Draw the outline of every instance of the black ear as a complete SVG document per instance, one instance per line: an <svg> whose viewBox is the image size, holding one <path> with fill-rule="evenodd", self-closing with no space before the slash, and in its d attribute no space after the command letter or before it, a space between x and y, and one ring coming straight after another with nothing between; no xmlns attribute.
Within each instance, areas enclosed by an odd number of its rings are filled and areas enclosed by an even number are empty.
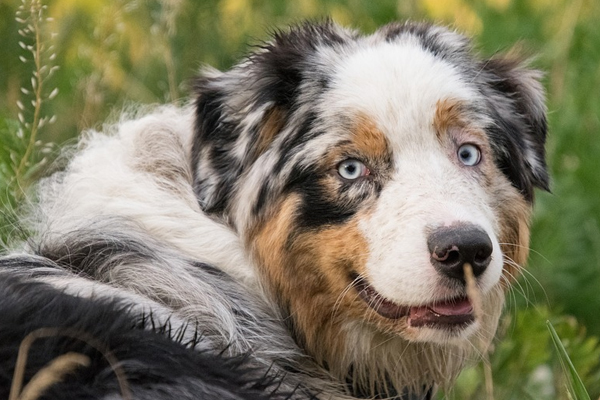
<svg viewBox="0 0 600 400"><path fill-rule="evenodd" d="M483 63L481 77L486 80L488 105L495 123L492 133L495 137L493 141L496 145L496 156L499 166L511 181L529 201L533 201L533 188L537 187L549 191L549 178L545 158L545 145L547 133L547 124L545 100L545 92L540 82L542 75L539 71L526 68L520 61L511 57L489 59Z"/></svg>
<svg viewBox="0 0 600 400"><path fill-rule="evenodd" d="M272 101L276 106L288 109L293 106L299 94L298 90L302 83L319 86L326 85L325 78L317 68L314 62L315 55L319 48L332 47L346 43L354 34L336 25L330 19L317 24L308 22L285 31L276 31L273 35L273 40L261 46L261 50L250 56L250 60L256 67L256 73L261 89L258 94L262 101Z"/></svg>
<svg viewBox="0 0 600 400"><path fill-rule="evenodd" d="M195 191L205 212L224 213L240 176L270 145L275 138L285 127L290 113L317 91L322 90L326 82L325 73L316 69L314 60L319 48L340 45L351 37L351 33L340 28L330 21L318 24L306 23L286 31L275 32L272 40L261 46L245 60L227 72L209 71L195 81L193 86L196 94L196 124L192 152Z"/></svg>

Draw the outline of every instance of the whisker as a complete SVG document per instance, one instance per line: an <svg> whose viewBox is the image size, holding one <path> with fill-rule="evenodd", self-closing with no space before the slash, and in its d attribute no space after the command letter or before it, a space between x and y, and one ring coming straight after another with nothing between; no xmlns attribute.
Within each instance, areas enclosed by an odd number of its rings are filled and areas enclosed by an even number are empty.
<svg viewBox="0 0 600 400"><path fill-rule="evenodd" d="M521 296L527 301L528 305L530 301L528 296L529 290L524 287L514 274L510 273L512 272L505 271L506 276L502 275L505 280L510 292L514 295L515 291L521 294ZM511 283L508 278L513 279ZM527 282L526 278L524 278L526 281Z"/></svg>
<svg viewBox="0 0 600 400"><path fill-rule="evenodd" d="M348 292L354 288L356 283L360 280L363 276L359 274L355 279L346 286L338 296L334 305L332 312L332 320L338 312L344 297L346 296ZM354 296L358 297L358 293Z"/></svg>
<svg viewBox="0 0 600 400"><path fill-rule="evenodd" d="M508 280L508 278L503 275L500 277L505 281L506 285L509 289L507 292L509 296L510 296L506 302L507 303L509 307L514 307L515 313L517 309L516 296L515 292L518 291L516 287L512 286Z"/></svg>
<svg viewBox="0 0 600 400"><path fill-rule="evenodd" d="M499 245L511 246L521 248L527 249L530 252L540 256L542 259L551 265L553 265L552 261L551 261L540 252L528 246L525 246L513 243L504 242L500 242Z"/></svg>
<svg viewBox="0 0 600 400"><path fill-rule="evenodd" d="M508 256L504 255L504 262L516 268L517 271L521 273L526 283L530 286L533 292L533 287L531 284L530 278L539 286L543 293L547 303L549 303L549 298L545 289L542 284L532 273L522 266L517 263ZM523 293L525 298L527 299L527 296ZM517 277L511 276L514 279ZM517 280L515 279L515 283Z"/></svg>
<svg viewBox="0 0 600 400"><path fill-rule="evenodd" d="M354 288L357 281L364 277L362 274L360 274L342 290L338 296L331 312L331 316L328 322L331 327L335 322L336 316L339 312L342 304L343 299L347 296L350 291ZM358 299L360 295L357 289L350 300Z"/></svg>

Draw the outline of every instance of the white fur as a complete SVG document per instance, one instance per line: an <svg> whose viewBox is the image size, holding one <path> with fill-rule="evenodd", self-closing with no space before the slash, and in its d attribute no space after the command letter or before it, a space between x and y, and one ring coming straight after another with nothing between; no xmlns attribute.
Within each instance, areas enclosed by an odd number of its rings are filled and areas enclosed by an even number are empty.
<svg viewBox="0 0 600 400"><path fill-rule="evenodd" d="M97 216L117 216L126 218L140 225L158 239L166 242L199 261L218 266L229 274L251 286L256 284L255 275L244 253L238 236L227 227L212 220L201 211L192 189L191 174L181 177L188 183L178 185L176 190L171 190L173 183L151 172L157 163L169 162L188 170L193 126L193 111L191 107L164 106L134 120L124 114L121 123L112 128L108 135L90 131L83 143L83 150L76 155L61 179L53 178L44 183L44 188L41 192L41 219L44 221L38 229L60 241L60 236L80 228L80 224ZM143 166L147 160L143 150L151 153L149 165Z"/></svg>
<svg viewBox="0 0 600 400"><path fill-rule="evenodd" d="M336 71L332 85L333 89L323 104L334 115L342 110L352 110L365 113L378 122L379 126L387 135L396 149L402 147L405 139L419 140L424 133L430 130L436 103L441 99L448 98L470 102L476 102L478 98L476 93L462 77L455 67L429 53L411 37L407 37L402 44L384 42L361 48L343 60Z"/></svg>

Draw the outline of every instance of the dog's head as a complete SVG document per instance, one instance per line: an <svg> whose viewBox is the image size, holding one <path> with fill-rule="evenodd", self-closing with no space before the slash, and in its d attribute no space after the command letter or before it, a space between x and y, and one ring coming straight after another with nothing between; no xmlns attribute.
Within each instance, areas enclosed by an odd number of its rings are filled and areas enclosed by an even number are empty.
<svg viewBox="0 0 600 400"><path fill-rule="evenodd" d="M237 66L225 73L210 71L197 80L197 124L193 150L196 193L205 211L221 218L239 232L298 341L309 353L342 375L352 369L356 379L368 381L385 376L395 382L387 366L393 365L400 379L416 385L450 376L463 364L459 349L468 349L472 338L492 340L503 302L503 290L528 257L528 223L534 187L548 188L544 149L546 122L543 90L537 73L508 58L476 59L465 37L440 27L421 24L391 24L366 37L326 23L308 24L282 32ZM482 313L473 310L475 300L467 296L463 265L472 266ZM440 360L449 348L458 360ZM361 363L374 365L361 371Z"/></svg>

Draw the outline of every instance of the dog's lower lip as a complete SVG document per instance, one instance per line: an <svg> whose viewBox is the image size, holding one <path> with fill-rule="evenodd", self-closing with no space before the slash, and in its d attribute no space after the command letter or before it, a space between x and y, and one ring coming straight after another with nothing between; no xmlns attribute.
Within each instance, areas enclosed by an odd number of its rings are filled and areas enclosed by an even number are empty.
<svg viewBox="0 0 600 400"><path fill-rule="evenodd" d="M353 282L362 300L371 308L383 317L390 319L398 319L404 317L408 317L408 324L412 327L450 328L460 325L467 325L474 321L473 308L467 297L458 297L450 300L442 301L420 306L401 306L387 299L380 294L363 278L353 274Z"/></svg>
<svg viewBox="0 0 600 400"><path fill-rule="evenodd" d="M391 319L398 319L408 315L410 311L410 307L398 305L380 295L372 286L370 286L364 278L354 275L353 278L353 283L357 290L362 300L371 308L384 317Z"/></svg>
<svg viewBox="0 0 600 400"><path fill-rule="evenodd" d="M464 297L460 297L451 300L439 302L424 306L416 307L411 307L408 319L408 322L411 327L424 327L440 328L444 327L449 328L467 325L474 321L473 308L468 298Z"/></svg>

